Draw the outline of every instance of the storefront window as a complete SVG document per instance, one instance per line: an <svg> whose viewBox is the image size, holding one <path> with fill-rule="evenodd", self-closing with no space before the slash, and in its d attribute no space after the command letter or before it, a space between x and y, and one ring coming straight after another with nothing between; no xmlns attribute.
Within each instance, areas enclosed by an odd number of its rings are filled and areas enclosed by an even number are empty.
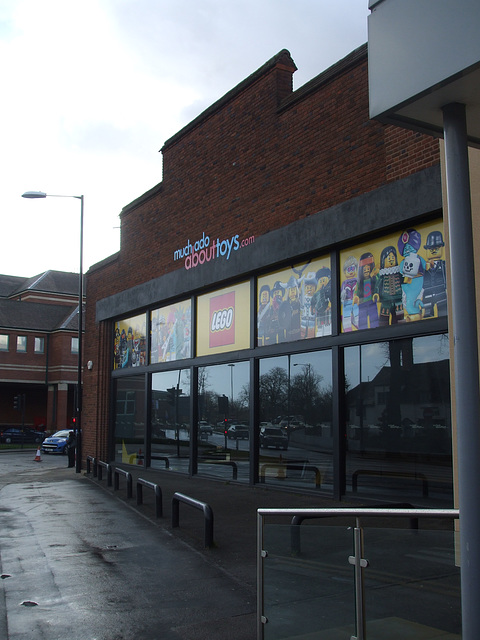
<svg viewBox="0 0 480 640"><path fill-rule="evenodd" d="M155 364L161 362L169 362L191 357L191 305L190 300L166 306L151 312L151 340L150 363Z"/></svg>
<svg viewBox="0 0 480 640"><path fill-rule="evenodd" d="M127 464L144 465L145 447L145 378L141 376L131 376L115 379L115 425L114 429L115 461Z"/></svg>
<svg viewBox="0 0 480 640"><path fill-rule="evenodd" d="M360 495L385 499L411 500L416 496L421 504L423 498L452 506L452 471L448 335L435 335L345 348L345 373L347 460L347 489Z"/></svg>
<svg viewBox="0 0 480 640"><path fill-rule="evenodd" d="M250 387L248 362L237 362L228 364L198 368L198 409L199 421L197 437L198 441L198 473L222 478L226 480L235 479L240 482L249 482L249 456L251 441L251 430L249 422L249 399Z"/></svg>
<svg viewBox="0 0 480 640"><path fill-rule="evenodd" d="M258 278L257 287L258 291L257 310L257 345L262 346L330 335L332 331L331 322L331 280L330 257L325 257L268 274Z"/></svg>
<svg viewBox="0 0 480 640"><path fill-rule="evenodd" d="M146 365L146 314L140 315L115 322L114 331L114 358L113 369L121 369L142 366Z"/></svg>
<svg viewBox="0 0 480 640"><path fill-rule="evenodd" d="M189 473L190 435L191 422L190 415L190 370L174 370L173 371L156 373L152 374L151 403L151 467L163 469L167 467L172 470L184 473Z"/></svg>
<svg viewBox="0 0 480 640"><path fill-rule="evenodd" d="M447 315L446 269L443 229L443 221L439 220L418 225L340 252L341 275L340 292L342 331L347 332L427 319Z"/></svg>
<svg viewBox="0 0 480 640"><path fill-rule="evenodd" d="M250 282L244 282L237 285L199 296L197 300L197 355L208 355L250 348Z"/></svg>
<svg viewBox="0 0 480 640"><path fill-rule="evenodd" d="M260 412L259 439L260 445L259 472L260 482L322 490L329 492L333 491L332 453L333 449L332 414L332 360L331 351L320 351L262 359L260 363Z"/></svg>

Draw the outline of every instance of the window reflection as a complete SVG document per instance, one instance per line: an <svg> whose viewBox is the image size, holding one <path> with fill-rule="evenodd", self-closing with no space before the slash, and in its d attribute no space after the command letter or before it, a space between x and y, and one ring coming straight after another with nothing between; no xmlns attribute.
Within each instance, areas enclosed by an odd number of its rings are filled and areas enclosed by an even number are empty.
<svg viewBox="0 0 480 640"><path fill-rule="evenodd" d="M145 381L144 376L129 376L115 380L115 424L114 431L115 453L115 461L127 464L143 465L145 452Z"/></svg>
<svg viewBox="0 0 480 640"><path fill-rule="evenodd" d="M417 495L421 498L435 495L450 502L452 489L449 365L448 335L438 335L345 348L345 383L347 422L346 430L347 446L347 483L353 491L387 497L394 490L398 496L410 497Z"/></svg>
<svg viewBox="0 0 480 640"><path fill-rule="evenodd" d="M198 445L198 473L213 476L245 482L249 482L249 458L251 434L249 422L249 406L250 390L249 365L246 361L198 368L198 409L199 421L197 433Z"/></svg>
<svg viewBox="0 0 480 640"><path fill-rule="evenodd" d="M185 473L189 473L190 417L190 370L174 370L173 371L156 373L152 375L151 435L151 467L156 468L169 468L176 471Z"/></svg>
<svg viewBox="0 0 480 640"><path fill-rule="evenodd" d="M259 384L260 406L259 440L260 444L259 471L260 482L278 483L327 490L332 489L332 456L333 444L332 421L332 367L330 350L262 359L260 363L260 375Z"/></svg>

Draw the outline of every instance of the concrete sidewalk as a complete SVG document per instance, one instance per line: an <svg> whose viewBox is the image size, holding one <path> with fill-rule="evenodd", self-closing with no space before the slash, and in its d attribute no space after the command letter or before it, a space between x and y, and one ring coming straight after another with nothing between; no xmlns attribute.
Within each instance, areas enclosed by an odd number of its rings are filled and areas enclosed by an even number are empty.
<svg viewBox="0 0 480 640"><path fill-rule="evenodd" d="M225 572L233 579L256 590L257 508L298 508L348 506L321 495L303 494L262 487L251 487L235 483L198 477L193 478L165 470L146 470L139 466L117 465L133 475L133 499L127 499L126 478L119 474L119 490L108 487L106 470L102 468L102 481L94 477L93 470L88 475L83 470L82 475L118 499L127 504L140 515L148 519L157 526L171 532ZM214 547L206 548L204 542L204 520L202 512L185 504L180 504L179 528L172 529L171 519L172 509L172 497L176 491L210 505L214 515ZM143 488L143 505L136 506L136 482L140 477L161 487L164 517L156 519L154 493L150 488Z"/></svg>

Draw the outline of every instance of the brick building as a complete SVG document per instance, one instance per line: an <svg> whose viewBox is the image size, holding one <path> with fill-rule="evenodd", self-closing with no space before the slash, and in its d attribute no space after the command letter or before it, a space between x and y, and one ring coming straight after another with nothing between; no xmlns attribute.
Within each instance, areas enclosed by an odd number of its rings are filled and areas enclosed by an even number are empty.
<svg viewBox="0 0 480 640"><path fill-rule="evenodd" d="M78 274L55 271L49 271L30 278L25 278L0 274L0 427L21 426L23 421L25 427L33 427L50 432L71 426L75 408L74 400L77 385L78 363ZM24 413L14 409L14 398L17 394L24 397Z"/></svg>
<svg viewBox="0 0 480 640"><path fill-rule="evenodd" d="M294 92L292 79L296 68L288 50L279 53L163 144L163 181L121 210L121 251L92 267L87 274L89 301L86 320L85 359L94 365L84 376L83 453L105 460L161 468L166 465L178 473L326 492L338 499L354 491L373 498L395 495L451 505L453 493L445 252L439 142L433 138L368 119L367 47L362 46ZM429 488L423 499L416 476L420 470Z"/></svg>

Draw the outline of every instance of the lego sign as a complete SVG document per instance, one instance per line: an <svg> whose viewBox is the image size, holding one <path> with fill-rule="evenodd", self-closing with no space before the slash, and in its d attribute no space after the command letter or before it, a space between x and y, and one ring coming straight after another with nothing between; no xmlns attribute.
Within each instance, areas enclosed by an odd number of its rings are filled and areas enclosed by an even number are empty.
<svg viewBox="0 0 480 640"><path fill-rule="evenodd" d="M197 297L197 355L206 355L250 348L250 282L243 282L234 286L215 291Z"/></svg>
<svg viewBox="0 0 480 640"><path fill-rule="evenodd" d="M210 298L210 323L209 346L214 347L232 345L235 341L235 291Z"/></svg>

